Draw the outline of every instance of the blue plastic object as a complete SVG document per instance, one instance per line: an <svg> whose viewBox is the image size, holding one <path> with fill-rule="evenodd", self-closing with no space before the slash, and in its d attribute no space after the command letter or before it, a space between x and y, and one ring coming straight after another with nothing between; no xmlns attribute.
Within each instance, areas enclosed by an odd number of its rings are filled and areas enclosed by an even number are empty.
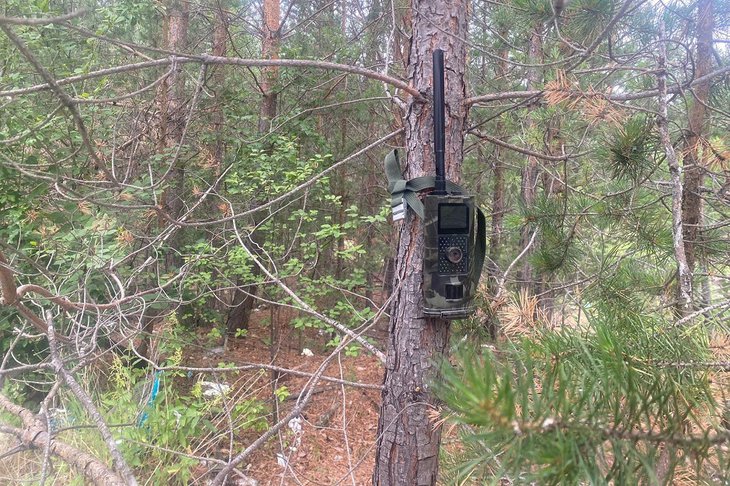
<svg viewBox="0 0 730 486"><path fill-rule="evenodd" d="M159 393L160 381L160 377L163 371L156 371L154 374L153 384L150 396L144 409L152 408L157 397ZM147 411L143 411L138 420L138 427L141 427L147 419L148 415Z"/></svg>

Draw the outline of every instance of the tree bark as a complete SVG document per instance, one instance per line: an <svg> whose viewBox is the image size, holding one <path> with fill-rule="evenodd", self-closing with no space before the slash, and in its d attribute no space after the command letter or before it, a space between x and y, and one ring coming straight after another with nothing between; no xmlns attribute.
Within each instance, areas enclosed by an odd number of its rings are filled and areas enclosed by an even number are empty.
<svg viewBox="0 0 730 486"><path fill-rule="evenodd" d="M182 142L185 126L185 78L182 65L176 65L160 85L157 94L157 102L159 109L159 121L158 152L172 154ZM184 52L187 42L189 19L189 2L185 0L169 0L166 4L166 14L163 25L163 47L176 52ZM164 158L172 161L172 166L167 174L167 187L162 194L160 202L163 210L173 219L177 219L182 215L184 208L185 165L181 157L170 156ZM141 341L138 352L148 359L151 337L160 310L146 309L140 321ZM176 228L169 240L169 249L165 257L165 265L168 269L179 268L182 263L179 251L182 241L180 228Z"/></svg>
<svg viewBox="0 0 730 486"><path fill-rule="evenodd" d="M279 58L280 36L280 0L264 0L263 7L262 46L262 58L272 60ZM275 65L262 68L262 77L260 81L260 86L262 94L262 103L260 108L259 129L260 134L268 133L271 127L271 122L277 114L277 97L276 86L278 82L279 70Z"/></svg>
<svg viewBox="0 0 730 486"><path fill-rule="evenodd" d="M656 122L662 145L665 151L667 163L671 178L672 196L672 203L671 207L674 256L678 267L678 296L676 308L679 315L683 317L689 314L692 308L692 277L687 261L683 234L682 230L683 214L682 208L683 192L681 177L682 170L669 134L668 111L668 97L666 81L667 76L666 67L666 45L664 20L660 24L659 60L657 74L659 98L659 115Z"/></svg>
<svg viewBox="0 0 730 486"><path fill-rule="evenodd" d="M212 117L212 126L215 137L215 141L211 147L214 169L216 179L220 174L225 154L225 145L223 139L223 129L225 125L225 116L222 107L223 101L220 95L224 88L224 70L225 66L213 66L212 79L214 94ZM225 56L227 51L228 27L228 22L227 15L223 8L219 5L216 12L216 17L213 38L212 54L215 56Z"/></svg>
<svg viewBox="0 0 730 486"><path fill-rule="evenodd" d="M682 198L682 228L687 265L690 273L694 273L697 256L696 248L700 234L700 227L702 219L702 200L700 192L703 181L702 147L703 135L706 131L707 119L707 104L709 99L710 83L707 79L693 87L694 100L689 111L689 128L686 141ZM697 7L695 77L699 78L709 73L712 67L712 39L714 23L713 14L713 0L699 0Z"/></svg>
<svg viewBox="0 0 730 486"><path fill-rule="evenodd" d="M182 65L178 65L161 84L158 98L160 110L160 127L159 148L161 152L174 150L182 140L185 124L185 78ZM163 28L163 42L166 49L178 52L184 52L186 46L189 21L189 2L179 0L170 0L166 6L167 13ZM173 165L169 173L169 186L163 196L162 205L171 218L177 218L182 214L184 203L185 165L179 156L174 160ZM179 243L179 234L170 239L170 246L175 250ZM179 263L179 259L173 256L167 260L173 264ZM173 250L170 255L176 255Z"/></svg>
<svg viewBox="0 0 730 486"><path fill-rule="evenodd" d="M379 424L373 483L377 485L432 485L436 483L441 430L432 423L429 416L435 409L436 398L430 393L430 382L437 376L433 361L447 351L450 322L438 319L424 318L422 314L423 299L422 290L423 224L411 211L401 227L394 287L394 297L389 328L389 343ZM432 92L432 51L439 47L445 51L446 143L446 176L451 180L459 182L463 151L463 132L466 115L464 101L465 93L464 76L466 59L467 1L412 0L413 30L409 58L408 77L415 88L424 93ZM404 176L408 179L434 173L432 106L410 99L406 117L407 162Z"/></svg>

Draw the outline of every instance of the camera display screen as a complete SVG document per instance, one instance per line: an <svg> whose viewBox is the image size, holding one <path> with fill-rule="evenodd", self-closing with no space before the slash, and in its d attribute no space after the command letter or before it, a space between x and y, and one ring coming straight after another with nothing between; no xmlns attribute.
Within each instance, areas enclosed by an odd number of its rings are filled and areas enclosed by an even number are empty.
<svg viewBox="0 0 730 486"><path fill-rule="evenodd" d="M469 229L469 207L464 204L440 204L438 210L439 214L438 227L440 233L467 233Z"/></svg>

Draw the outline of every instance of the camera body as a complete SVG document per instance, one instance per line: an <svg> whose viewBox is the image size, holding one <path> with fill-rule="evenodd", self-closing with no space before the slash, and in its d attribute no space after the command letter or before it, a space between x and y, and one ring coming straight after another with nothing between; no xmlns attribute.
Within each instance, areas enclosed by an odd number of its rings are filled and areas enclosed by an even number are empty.
<svg viewBox="0 0 730 486"><path fill-rule="evenodd" d="M466 317L473 312L472 302L475 296L481 270L475 263L476 229L476 208L473 196L461 195L442 195L430 194L424 197L424 238L425 244L423 266L423 292L425 301L423 311L426 316L447 319L457 319Z"/></svg>

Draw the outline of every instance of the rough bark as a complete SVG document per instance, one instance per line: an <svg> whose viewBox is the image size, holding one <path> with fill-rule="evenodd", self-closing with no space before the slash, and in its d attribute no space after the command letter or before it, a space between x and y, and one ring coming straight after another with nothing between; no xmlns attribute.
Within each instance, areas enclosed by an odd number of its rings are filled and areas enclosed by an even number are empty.
<svg viewBox="0 0 730 486"><path fill-rule="evenodd" d="M222 109L222 105L223 101L220 96L224 88L224 66L213 66L212 81L214 95L212 117L212 128L216 138L211 148L214 169L216 177L220 175L221 168L225 154L225 145L223 139L223 128L225 125L225 116ZM227 14L219 4L216 14L216 18L213 36L212 54L215 56L225 56L227 51L228 27L228 23Z"/></svg>
<svg viewBox="0 0 730 486"><path fill-rule="evenodd" d="M279 58L280 33L280 0L264 0L263 5L262 50L262 58L272 60ZM260 86L262 94L262 103L260 108L259 133L266 133L270 130L271 122L277 114L277 99L276 84L278 83L279 71L277 66L270 66L262 69L262 76L260 82Z"/></svg>
<svg viewBox="0 0 730 486"><path fill-rule="evenodd" d="M100 460L72 446L57 440L48 433L38 419L29 424L25 424L23 428L0 425L0 431L14 436L25 446L32 449L44 450L48 449L52 455L64 461L92 484L100 486L123 486L127 484L113 472ZM25 410L28 414L33 415L30 411Z"/></svg>
<svg viewBox="0 0 730 486"><path fill-rule="evenodd" d="M377 485L432 485L436 483L441 430L430 421L429 414L434 411L436 400L430 392L430 383L437 373L432 362L448 349L449 321L422 317L422 290L423 222L410 212L401 226L394 287L394 297L389 328L389 343L379 424L373 483ZM463 147L463 131L466 114L463 102L465 95L464 77L467 45L463 42L467 32L467 1L413 0L413 32L409 58L408 77L415 88L424 93L432 92L432 51L437 48L444 49L446 69L445 87L446 103L446 171L449 179L459 182ZM407 163L405 173L406 179L434 173L432 106L410 100L406 117Z"/></svg>
<svg viewBox="0 0 730 486"><path fill-rule="evenodd" d="M660 30L662 39L659 45L658 80L659 104L659 115L656 122L662 145L665 151L667 163L671 178L672 196L672 206L671 204L673 243L675 260L678 267L678 296L676 308L679 315L683 317L689 314L692 308L692 276L687 261L682 226L683 219L682 210L683 190L681 178L681 167L669 134L668 113L668 97L666 80L667 76L666 67L665 27L663 22L660 22Z"/></svg>
<svg viewBox="0 0 730 486"><path fill-rule="evenodd" d="M157 152L169 154L163 159L171 161L172 167L159 167L163 172L167 170L167 187L161 197L161 206L170 218L177 219L182 215L184 208L185 165L181 157L172 155L182 142L185 126L185 78L182 64L178 64L162 82L157 93L157 103L159 111L159 131L157 143ZM189 3L185 0L167 0L166 5L166 14L163 24L163 47L176 52L184 52L186 47L189 21ZM182 242L180 229L177 228L168 241L169 249L165 257L165 265L168 269L177 268L182 264L179 251ZM141 355L148 358L146 354L150 347L150 340L154 330L157 313L142 316L140 329L143 333L140 347L145 353Z"/></svg>
<svg viewBox="0 0 730 486"><path fill-rule="evenodd" d="M182 65L178 65L162 83L158 97L160 112L160 127L159 148L161 152L174 150L182 140L185 123L185 78ZM164 22L163 41L165 48L177 52L184 52L186 47L189 18L189 5L188 1L170 0L166 6L167 15ZM173 162L173 166L169 173L169 185L164 194L162 204L165 211L173 218L178 218L182 213L184 205L183 196L184 192L185 166L181 158L177 157ZM179 240L178 236L174 236L170 241L173 251L177 246ZM176 258L170 257L170 263L178 263Z"/></svg>
<svg viewBox="0 0 730 486"><path fill-rule="evenodd" d="M710 82L706 80L693 87L692 91L694 99L689 112L689 124L685 151L682 202L682 227L687 265L690 272L694 273L697 256L696 250L702 218L702 200L700 190L703 182L702 143L708 119L706 106L709 100ZM714 23L713 18L713 0L699 0L697 7L697 16L696 37L697 41L695 59L695 77L702 77L709 73L712 67L712 36Z"/></svg>

